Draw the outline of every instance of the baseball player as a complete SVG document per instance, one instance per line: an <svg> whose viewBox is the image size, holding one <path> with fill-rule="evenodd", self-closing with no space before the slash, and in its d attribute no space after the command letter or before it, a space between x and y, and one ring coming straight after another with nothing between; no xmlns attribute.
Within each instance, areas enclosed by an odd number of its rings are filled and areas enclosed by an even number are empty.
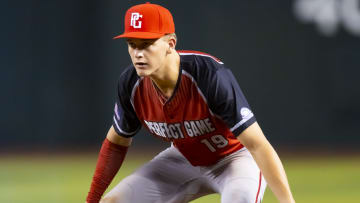
<svg viewBox="0 0 360 203"><path fill-rule="evenodd" d="M131 203L185 203L208 194L220 193L222 203L261 203L267 183L281 203L294 203L285 172L277 154L262 132L234 76L220 60L208 54L195 51L177 51L175 48L177 40L172 15L166 8L155 4L146 3L134 6L127 10L125 17L125 32L115 38L125 38L128 45L128 51L133 64L126 68L119 78L112 126L108 132L101 148L95 172L87 198L88 203L102 202ZM171 146L159 154L148 163L123 180L101 199L104 192L120 168L133 137L141 127L145 127L149 133L163 140L171 142Z"/></svg>

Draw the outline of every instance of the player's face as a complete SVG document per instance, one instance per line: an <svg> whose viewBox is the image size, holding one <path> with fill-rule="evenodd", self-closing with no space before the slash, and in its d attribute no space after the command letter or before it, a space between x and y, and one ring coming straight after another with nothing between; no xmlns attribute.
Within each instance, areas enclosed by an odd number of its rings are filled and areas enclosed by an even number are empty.
<svg viewBox="0 0 360 203"><path fill-rule="evenodd" d="M131 58L133 64L137 72L140 77L145 76L151 76L155 74L161 70L165 65L166 57L169 46L163 38L157 39L142 39L128 38L127 41L129 54Z"/></svg>

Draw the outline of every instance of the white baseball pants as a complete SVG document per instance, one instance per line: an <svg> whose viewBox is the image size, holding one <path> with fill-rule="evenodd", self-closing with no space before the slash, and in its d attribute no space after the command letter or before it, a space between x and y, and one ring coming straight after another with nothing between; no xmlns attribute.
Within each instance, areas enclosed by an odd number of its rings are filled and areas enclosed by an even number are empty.
<svg viewBox="0 0 360 203"><path fill-rule="evenodd" d="M266 186L266 182L261 174L259 169L248 150L244 148L222 159L217 163L213 165L205 167L193 167L175 147L171 146L156 156L149 162L129 176L124 179L104 197L101 203L109 202L114 203L186 203L205 195L216 193L221 194L221 203L260 203L263 197Z"/></svg>

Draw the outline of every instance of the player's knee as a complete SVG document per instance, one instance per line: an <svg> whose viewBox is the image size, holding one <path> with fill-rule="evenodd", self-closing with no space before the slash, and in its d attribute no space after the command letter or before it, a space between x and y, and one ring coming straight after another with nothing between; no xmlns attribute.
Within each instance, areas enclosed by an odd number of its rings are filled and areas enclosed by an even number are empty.
<svg viewBox="0 0 360 203"><path fill-rule="evenodd" d="M236 181L231 184L227 185L221 195L222 197L222 202L227 203L251 203L255 202L258 188L258 185L254 183L244 184L245 183L240 184L242 185L236 184Z"/></svg>
<svg viewBox="0 0 360 203"><path fill-rule="evenodd" d="M222 198L222 202L227 203L251 203L255 202L255 195L253 195L247 191L241 190L233 190L221 196L224 196L224 198Z"/></svg>
<svg viewBox="0 0 360 203"><path fill-rule="evenodd" d="M103 197L100 203L129 203L131 199L133 193L131 187L126 183L126 179L123 180L123 181L119 183L119 184Z"/></svg>

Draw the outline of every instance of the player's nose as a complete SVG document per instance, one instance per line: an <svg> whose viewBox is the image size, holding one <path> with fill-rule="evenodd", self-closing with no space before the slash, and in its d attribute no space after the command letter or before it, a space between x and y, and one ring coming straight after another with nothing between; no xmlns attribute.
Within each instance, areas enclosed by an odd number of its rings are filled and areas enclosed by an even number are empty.
<svg viewBox="0 0 360 203"><path fill-rule="evenodd" d="M142 58L143 56L143 51L140 49L135 49L134 52L134 56L137 58Z"/></svg>

